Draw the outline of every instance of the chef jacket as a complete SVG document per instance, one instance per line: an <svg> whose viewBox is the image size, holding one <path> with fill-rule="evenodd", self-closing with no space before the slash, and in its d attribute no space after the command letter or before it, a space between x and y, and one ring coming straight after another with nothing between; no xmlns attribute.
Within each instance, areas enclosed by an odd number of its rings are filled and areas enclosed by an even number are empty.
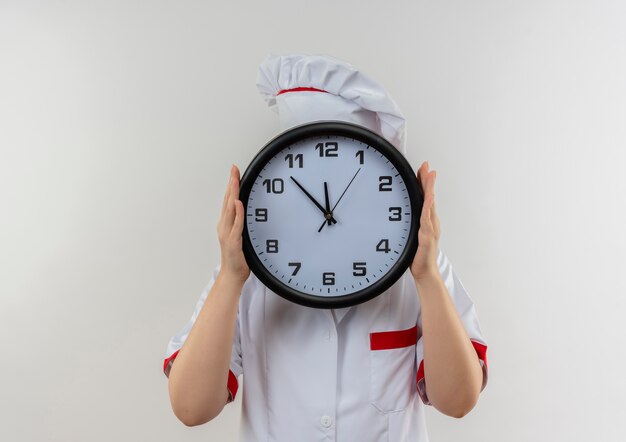
<svg viewBox="0 0 626 442"><path fill-rule="evenodd" d="M251 272L243 287L239 302L227 387L232 401L237 393L240 380L244 383L240 437L241 441L293 442L342 441L413 441L424 442L428 440L424 417L424 405L429 403L423 365L423 348L421 308L415 282L408 268L398 281L377 297L356 306L331 310L306 307L286 300L270 290ZM445 255L439 247L437 259L438 269L469 337L478 355L483 371L483 389L487 381L486 343L481 333L474 304ZM220 270L219 264L214 270L211 280L202 293L190 321L169 341L163 367L166 376L189 333Z"/></svg>

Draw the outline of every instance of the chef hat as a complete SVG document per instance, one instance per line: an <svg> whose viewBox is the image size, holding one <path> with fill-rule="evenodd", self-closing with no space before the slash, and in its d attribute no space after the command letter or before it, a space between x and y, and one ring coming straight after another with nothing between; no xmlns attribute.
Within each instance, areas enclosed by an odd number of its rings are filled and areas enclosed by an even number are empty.
<svg viewBox="0 0 626 442"><path fill-rule="evenodd" d="M280 56L270 55L260 64L257 81L257 86L270 108L278 113L282 131L294 126L319 120L337 120L351 122L365 127L381 135L393 144L406 157L405 136L405 119L396 103L389 95L382 86L350 64L329 56L292 54Z"/></svg>

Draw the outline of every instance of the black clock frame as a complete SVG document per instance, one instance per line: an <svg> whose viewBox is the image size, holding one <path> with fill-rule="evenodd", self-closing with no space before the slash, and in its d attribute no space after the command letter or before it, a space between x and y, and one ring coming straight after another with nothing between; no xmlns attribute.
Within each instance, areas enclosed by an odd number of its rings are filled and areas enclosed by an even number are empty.
<svg viewBox="0 0 626 442"><path fill-rule="evenodd" d="M341 308L356 305L367 301L381 294L398 280L410 265L417 250L419 225L423 201L423 196L414 171L403 155L388 141L370 130L356 124L339 121L319 121L294 127L280 134L268 142L255 156L246 169L241 179L239 198L243 203L245 214L248 209L248 199L254 182L258 175L270 160L281 151L297 142L310 138L330 135L348 137L363 142L383 154L397 169L406 185L412 212L412 218L405 248L390 271L368 287L347 295L328 297L312 295L293 289L274 277L265 267L255 252L248 233L247 216L244 220L243 239L243 253L251 270L263 284L277 294L290 301L313 308Z"/></svg>

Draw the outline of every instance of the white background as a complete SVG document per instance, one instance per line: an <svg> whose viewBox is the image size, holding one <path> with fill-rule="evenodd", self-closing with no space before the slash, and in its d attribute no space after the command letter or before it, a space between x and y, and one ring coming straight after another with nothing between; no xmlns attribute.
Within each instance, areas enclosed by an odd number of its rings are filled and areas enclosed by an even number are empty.
<svg viewBox="0 0 626 442"><path fill-rule="evenodd" d="M0 439L4 441L235 441L241 396L213 422L190 430L177 421L170 409L161 360L169 337L185 324L219 257L216 226L230 163L244 167L264 142L278 131L277 117L266 108L255 88L256 67L268 53L327 53L351 62L385 85L407 115L410 164L415 168L425 159L438 171L436 193L443 234L441 244L475 302L489 346L490 381L474 411L459 421L429 410L428 421L432 441L626 441L623 419L626 388L624 315L626 287L623 276L626 261L624 151L626 147L626 4L622 1L511 0L366 2L362 1L279 1L218 3L209 1L68 1L44 2L0 0Z"/></svg>

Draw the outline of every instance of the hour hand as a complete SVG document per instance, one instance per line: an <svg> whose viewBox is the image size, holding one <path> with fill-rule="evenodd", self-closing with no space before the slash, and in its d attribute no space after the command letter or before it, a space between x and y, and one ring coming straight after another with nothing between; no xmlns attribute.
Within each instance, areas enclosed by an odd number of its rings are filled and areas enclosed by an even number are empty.
<svg viewBox="0 0 626 442"><path fill-rule="evenodd" d="M323 213L325 217L331 213L327 212L321 204L315 200L315 198L301 185L297 181L293 176L290 176L291 179L305 194L319 209ZM337 222L331 214L329 220L335 223Z"/></svg>
<svg viewBox="0 0 626 442"><path fill-rule="evenodd" d="M324 182L325 202L325 208L326 216L328 224L329 225L330 225L337 222L333 222L332 219L332 214L331 210L330 205L329 195L327 182Z"/></svg>

